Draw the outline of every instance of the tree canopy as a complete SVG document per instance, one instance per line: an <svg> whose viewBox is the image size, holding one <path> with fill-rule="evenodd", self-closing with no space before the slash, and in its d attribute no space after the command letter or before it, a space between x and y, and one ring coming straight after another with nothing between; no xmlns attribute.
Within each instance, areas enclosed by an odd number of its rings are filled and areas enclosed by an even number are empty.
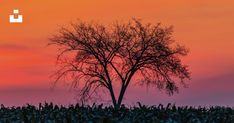
<svg viewBox="0 0 234 123"><path fill-rule="evenodd" d="M121 104L126 90L134 77L136 76L140 78L139 83L147 85L155 85L157 88L165 90L170 94L179 90L177 82L184 84L184 79L190 79L190 74L187 66L182 63L180 56L187 56L188 50L183 46L176 44L172 36L173 30L172 26L168 27L164 27L159 24L143 23L137 19L133 19L126 23L115 23L109 26L102 24L81 22L73 23L67 27L61 27L59 31L50 39L50 44L56 45L59 49L58 60L60 67L56 73L56 82L65 77L75 86L79 85L80 82L84 85L80 91L80 98L84 101L92 97L93 92L96 92L98 88L103 88L109 91L114 107L119 107ZM113 88L115 86L114 82L120 83L121 88L118 94Z"/></svg>

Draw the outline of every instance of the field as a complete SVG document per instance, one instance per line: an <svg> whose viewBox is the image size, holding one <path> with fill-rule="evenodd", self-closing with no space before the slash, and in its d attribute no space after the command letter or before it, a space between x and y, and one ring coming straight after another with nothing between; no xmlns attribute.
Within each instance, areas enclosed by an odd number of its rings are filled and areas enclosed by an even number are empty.
<svg viewBox="0 0 234 123"><path fill-rule="evenodd" d="M20 107L5 107L1 104L0 113L0 123L229 123L234 122L234 109L229 107L207 107L209 108L201 107L178 107L174 105L169 104L166 106L161 105L155 106L145 106L140 104L140 102L138 106L127 108L123 104L119 110L116 110L112 107L105 107L102 105L82 106L78 104L76 105L71 105L67 107L55 105L51 103L47 103L43 104L38 105L40 106L27 105Z"/></svg>

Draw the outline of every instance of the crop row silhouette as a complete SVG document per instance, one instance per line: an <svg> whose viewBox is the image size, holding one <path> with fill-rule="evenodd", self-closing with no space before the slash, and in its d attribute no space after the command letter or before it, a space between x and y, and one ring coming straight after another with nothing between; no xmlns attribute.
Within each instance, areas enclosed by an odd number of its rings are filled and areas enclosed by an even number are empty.
<svg viewBox="0 0 234 123"><path fill-rule="evenodd" d="M195 108L193 107L177 107L174 105L169 104L165 107L161 104L157 106L150 106L150 107L140 104L136 106L128 108L123 105L117 110L112 106L108 107L104 107L103 105L97 105L93 104L92 106L86 106L77 104L68 106L69 107L55 105L52 103L45 103L38 106L38 107L30 105L19 107L13 107L7 108L2 105L0 109L0 123L150 123L161 123L159 122L168 123L213 123L211 122L220 123L230 123L234 121L234 109L229 107L208 107L210 108L202 107Z"/></svg>

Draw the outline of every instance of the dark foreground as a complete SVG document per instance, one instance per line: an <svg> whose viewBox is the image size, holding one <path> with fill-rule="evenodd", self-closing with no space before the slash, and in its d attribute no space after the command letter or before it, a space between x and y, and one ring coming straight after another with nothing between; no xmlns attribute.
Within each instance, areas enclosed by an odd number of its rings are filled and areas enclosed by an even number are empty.
<svg viewBox="0 0 234 123"><path fill-rule="evenodd" d="M0 109L0 123L234 123L234 108L224 107L197 108L189 107L177 107L173 105L167 105L166 107L161 105L148 107L139 105L138 107L127 108L123 106L117 111L112 107L103 107L102 105L84 106L76 105L72 105L68 107L59 106L45 103L46 104L40 105L37 107L30 105L25 106L21 107L15 107L7 108L2 105Z"/></svg>

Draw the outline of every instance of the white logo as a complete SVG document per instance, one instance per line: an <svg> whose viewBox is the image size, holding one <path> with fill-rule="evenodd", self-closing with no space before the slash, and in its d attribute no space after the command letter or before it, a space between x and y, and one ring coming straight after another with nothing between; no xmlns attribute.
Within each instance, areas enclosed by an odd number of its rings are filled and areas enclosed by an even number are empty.
<svg viewBox="0 0 234 123"><path fill-rule="evenodd" d="M9 18L10 23L22 23L23 21L23 15L19 15L19 10L18 9L14 9L13 12L14 15L10 15ZM15 17L16 15L16 19Z"/></svg>

